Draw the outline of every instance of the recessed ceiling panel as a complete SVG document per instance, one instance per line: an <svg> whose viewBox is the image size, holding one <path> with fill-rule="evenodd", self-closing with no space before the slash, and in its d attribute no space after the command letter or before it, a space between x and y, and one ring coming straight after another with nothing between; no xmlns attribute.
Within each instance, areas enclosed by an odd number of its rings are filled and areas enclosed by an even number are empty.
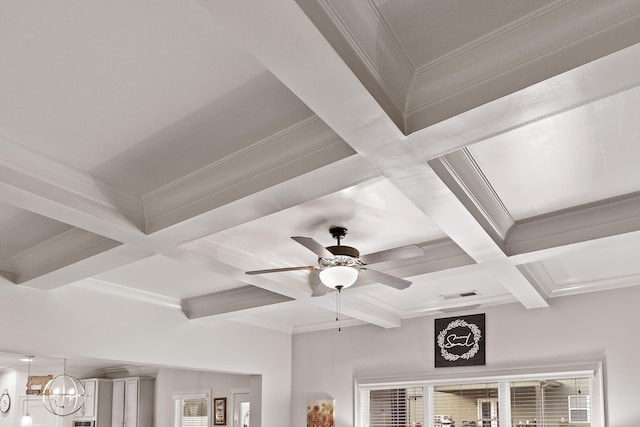
<svg viewBox="0 0 640 427"><path fill-rule="evenodd" d="M489 301L493 302L497 299L512 300L513 296L488 273L483 271L475 271L459 274L429 274L407 278L413 282L410 287L401 291L377 284L357 289L359 295L366 295L377 301L383 306L391 306L394 310L410 315L415 315L421 313L425 314L439 307L443 307L472 305ZM452 297L467 293L475 291L478 295L456 298Z"/></svg>
<svg viewBox="0 0 640 427"><path fill-rule="evenodd" d="M640 156L640 123L637 119L640 113L640 87L624 92L533 123L484 141L469 148L481 169L514 219L518 220L640 191L640 170L637 166L637 160Z"/></svg>
<svg viewBox="0 0 640 427"><path fill-rule="evenodd" d="M340 244L356 247L362 255L409 244L416 244L445 237L444 233L421 211L401 193L387 179L376 179L308 202L210 236L205 239L217 257L227 263L246 270L316 264L317 256L301 245L292 240L291 236L311 237L324 246L330 246L336 244L329 232L330 225L345 226L349 232Z"/></svg>
<svg viewBox="0 0 640 427"><path fill-rule="evenodd" d="M173 260L160 255L156 255L109 271L95 276L95 279L138 290L173 298L180 299L207 294L232 288L240 284L233 279L196 268L188 264Z"/></svg>
<svg viewBox="0 0 640 427"><path fill-rule="evenodd" d="M2 203L0 203L0 250L0 259L10 258L19 255L25 251L43 242L61 234L73 228L66 224Z"/></svg>
<svg viewBox="0 0 640 427"><path fill-rule="evenodd" d="M487 35L508 24L525 16L546 5L554 2L550 0L515 1L489 0L472 1L464 0L449 0L445 2L417 0L369 0L375 4L414 65L418 67L444 55L474 40Z"/></svg>
<svg viewBox="0 0 640 427"><path fill-rule="evenodd" d="M29 2L9 0L0 5L0 56L3 60L0 75L0 135L97 177L127 192L140 195L183 176L312 115L310 111L256 60L216 26L215 22L196 0L81 2Z"/></svg>
<svg viewBox="0 0 640 427"><path fill-rule="evenodd" d="M640 263L638 263L638 253L640 253L640 242L628 240L623 243L616 245L599 245L595 248L586 248L582 250L567 253L555 258L544 260L542 264L556 286L561 287L574 286L578 287L595 285L597 281L604 290L607 286L607 281L618 281L622 278L630 279L627 284L638 284L640 272Z"/></svg>
<svg viewBox="0 0 640 427"><path fill-rule="evenodd" d="M337 330L336 311L326 309L310 304L295 303L297 304L286 304L281 307L274 307L273 309L267 310L257 315L258 318L296 328L313 328L314 325L321 325L321 329L326 329L328 324L335 322ZM341 315L341 320L346 322L352 319L349 316ZM334 294L322 298L335 298Z"/></svg>

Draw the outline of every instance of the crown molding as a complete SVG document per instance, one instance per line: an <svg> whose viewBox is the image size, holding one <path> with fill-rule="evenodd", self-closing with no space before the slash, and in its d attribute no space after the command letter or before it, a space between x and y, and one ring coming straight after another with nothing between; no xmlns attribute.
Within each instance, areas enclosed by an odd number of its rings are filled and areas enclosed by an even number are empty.
<svg viewBox="0 0 640 427"><path fill-rule="evenodd" d="M364 65L367 71L379 85L398 111L404 111L406 102L406 96L416 69L408 55L373 1L367 0L360 2L340 2L341 11L337 10L336 5L330 0L318 0L319 4L348 45Z"/></svg>
<svg viewBox="0 0 640 427"><path fill-rule="evenodd" d="M528 25L534 24L552 13L557 13L559 9L566 7L578 0L556 0L526 15L488 33L443 55L415 68L415 75L417 76L442 66L448 62L453 61L470 53L498 41L502 38L511 38Z"/></svg>
<svg viewBox="0 0 640 427"><path fill-rule="evenodd" d="M260 141L236 153L143 196L143 201L147 218L147 230L149 234L222 206L226 204L344 158L354 155L355 151L349 146L317 117L314 116Z"/></svg>
<svg viewBox="0 0 640 427"><path fill-rule="evenodd" d="M294 328L290 325L279 322L267 320L266 319L245 314L245 315L237 317L233 317L228 320L238 323L244 324L255 327L283 333L290 335L294 332Z"/></svg>
<svg viewBox="0 0 640 427"><path fill-rule="evenodd" d="M546 269L543 262L536 262L519 266L521 271L540 285L551 298L609 290L632 286L637 286L640 281L640 274L636 274L612 277L594 280L572 281L564 283L556 283Z"/></svg>
<svg viewBox="0 0 640 427"><path fill-rule="evenodd" d="M3 197L3 202L34 212L40 215L87 229L86 217L103 220L113 225L141 230L144 218L140 199L116 189L96 179L90 175L28 148L15 141L0 136L0 171L3 177L0 193ZM71 206L76 215L71 215L59 206ZM86 216L84 221L78 214Z"/></svg>
<svg viewBox="0 0 640 427"><path fill-rule="evenodd" d="M518 265L516 266L521 272L531 283L535 284L537 288L542 290L547 298L551 297L557 285L542 262L537 261L527 264Z"/></svg>
<svg viewBox="0 0 640 427"><path fill-rule="evenodd" d="M129 287L124 286L107 281L94 278L89 278L73 283L71 286L84 289L93 292L97 292L151 304L170 307L176 309L180 309L180 299L169 297L162 295Z"/></svg>
<svg viewBox="0 0 640 427"><path fill-rule="evenodd" d="M11 258L16 268L17 278L17 283L23 283L48 273L78 262L84 259L119 246L122 243L77 228L73 228L52 238L42 242Z"/></svg>
<svg viewBox="0 0 640 427"><path fill-rule="evenodd" d="M15 266L13 261L9 259L0 259L0 271L7 273L11 273L15 274Z"/></svg>
<svg viewBox="0 0 640 427"><path fill-rule="evenodd" d="M411 133L569 70L626 47L640 42L640 4L632 0L625 0L615 3L592 0L565 0L555 2L532 14L512 23L428 63L418 69L412 84L405 113L407 126L406 133Z"/></svg>
<svg viewBox="0 0 640 427"><path fill-rule="evenodd" d="M331 47L359 81L398 128L404 128L404 108L407 92L413 77L413 68L407 59L397 55L403 55L394 45L398 47L397 41L382 18L374 3L361 2L332 2L328 0L296 0L297 4L304 12ZM385 48L378 51L372 45L379 42L378 37L382 37ZM383 31L378 35L371 32L372 26L382 24ZM388 78L393 74L395 78Z"/></svg>
<svg viewBox="0 0 640 427"><path fill-rule="evenodd" d="M504 243L509 231L514 226L514 221L498 195L467 148L465 148L427 162L447 186L463 204L499 246L504 250Z"/></svg>
<svg viewBox="0 0 640 427"><path fill-rule="evenodd" d="M586 293L616 289L625 287L636 286L640 283L640 274L634 274L636 275L621 276L595 280L570 283L559 285L551 294L552 297L558 297Z"/></svg>

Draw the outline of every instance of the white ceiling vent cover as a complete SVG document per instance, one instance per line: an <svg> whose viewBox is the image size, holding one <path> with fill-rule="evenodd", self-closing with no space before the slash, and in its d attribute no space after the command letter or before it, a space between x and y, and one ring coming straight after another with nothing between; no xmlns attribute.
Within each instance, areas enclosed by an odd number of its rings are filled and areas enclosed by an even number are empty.
<svg viewBox="0 0 640 427"><path fill-rule="evenodd" d="M479 295L478 291L473 290L473 291L464 292L451 294L443 295L440 296L441 299L446 301L450 300L455 299L465 298Z"/></svg>

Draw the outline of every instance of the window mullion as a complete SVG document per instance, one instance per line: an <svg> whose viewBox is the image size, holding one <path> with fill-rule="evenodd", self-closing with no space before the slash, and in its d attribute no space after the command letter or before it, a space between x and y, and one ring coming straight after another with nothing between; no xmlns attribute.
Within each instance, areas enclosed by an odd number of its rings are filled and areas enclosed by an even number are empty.
<svg viewBox="0 0 640 427"><path fill-rule="evenodd" d="M434 386L430 385L424 387L424 405L425 423L426 427L434 427Z"/></svg>
<svg viewBox="0 0 640 427"><path fill-rule="evenodd" d="M511 426L511 391L510 382L506 381L498 382L499 412L499 424L502 426Z"/></svg>

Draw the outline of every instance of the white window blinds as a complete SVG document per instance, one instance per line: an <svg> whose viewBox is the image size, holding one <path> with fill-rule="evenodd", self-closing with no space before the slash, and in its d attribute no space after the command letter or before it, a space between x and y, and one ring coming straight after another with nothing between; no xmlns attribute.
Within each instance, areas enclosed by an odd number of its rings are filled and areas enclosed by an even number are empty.
<svg viewBox="0 0 640 427"><path fill-rule="evenodd" d="M484 384L466 384L439 386L435 386L433 398L434 427L473 427L477 426L488 427L499 427L498 416L498 383L486 383Z"/></svg>
<svg viewBox="0 0 640 427"><path fill-rule="evenodd" d="M590 388L590 382L588 378L570 378L566 379L559 379L511 382L511 411L513 426L520 427L562 426L571 424L571 427L591 427Z"/></svg>
<svg viewBox="0 0 640 427"><path fill-rule="evenodd" d="M393 427L424 426L424 409L423 390L420 386L412 388L397 388L378 390L371 390L369 394L369 427Z"/></svg>
<svg viewBox="0 0 640 427"><path fill-rule="evenodd" d="M201 397L179 398L175 398L175 427L209 427L209 410L208 403L209 399L206 395Z"/></svg>

